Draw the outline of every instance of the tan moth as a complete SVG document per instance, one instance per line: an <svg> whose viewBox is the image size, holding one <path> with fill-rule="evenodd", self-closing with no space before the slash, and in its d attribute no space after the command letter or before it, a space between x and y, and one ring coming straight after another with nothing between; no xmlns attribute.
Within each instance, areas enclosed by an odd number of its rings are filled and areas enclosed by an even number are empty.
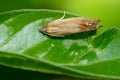
<svg viewBox="0 0 120 80"><path fill-rule="evenodd" d="M51 36L60 37L64 37L64 36L76 33L90 31L95 30L99 28L100 27L96 25L100 22L100 20L87 18L82 17L78 17L72 18L62 19L65 17L63 16L62 18L55 20L49 23L41 29L39 29L39 32L41 32Z"/></svg>

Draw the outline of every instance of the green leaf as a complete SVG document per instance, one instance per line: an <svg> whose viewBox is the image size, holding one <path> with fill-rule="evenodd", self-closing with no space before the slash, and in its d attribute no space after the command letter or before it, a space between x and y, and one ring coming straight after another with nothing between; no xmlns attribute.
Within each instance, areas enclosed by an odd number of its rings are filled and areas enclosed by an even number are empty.
<svg viewBox="0 0 120 80"><path fill-rule="evenodd" d="M72 76L80 78L103 78L116 79L120 79L120 73L119 69L120 63L120 53L119 55L120 49L120 33L119 28L112 28L106 29L106 27L103 27L95 31L86 32L72 35L62 38L50 37L44 34L38 32L38 29L41 28L49 22L62 17L64 13L63 11L47 10L42 9L40 10L19 10L2 13L0 15L0 64L2 65L29 70L36 71L38 71L46 73L50 73L66 75ZM70 13L66 12L66 14L65 18L76 17L80 16Z"/></svg>
<svg viewBox="0 0 120 80"><path fill-rule="evenodd" d="M13 80L27 80L25 79L29 80L27 79L32 80L38 80L36 79L45 80L79 80L79 78L76 78L68 76L61 75L49 74L39 72L24 70L18 69L2 66L0 66L0 73L3 73L0 75L0 79L3 80L10 80L8 79ZM80 80L84 80L86 79L82 79Z"/></svg>

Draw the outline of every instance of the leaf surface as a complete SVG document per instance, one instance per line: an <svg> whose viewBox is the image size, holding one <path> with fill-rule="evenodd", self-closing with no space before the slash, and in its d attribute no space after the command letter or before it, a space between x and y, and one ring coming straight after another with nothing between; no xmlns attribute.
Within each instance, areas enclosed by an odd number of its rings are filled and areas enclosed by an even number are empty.
<svg viewBox="0 0 120 80"><path fill-rule="evenodd" d="M120 37L119 28L111 28L107 29L104 27L101 28L96 31L93 31L75 34L62 38L51 37L44 34L38 32L38 29L41 28L48 23L54 20L58 19L62 17L64 13L63 11L47 10L15 10L17 11L13 11L2 13L0 15L0 64L17 68L43 72L48 73L61 74L68 75L81 78L115 78L120 79L120 73L119 69L120 63L120 53L119 55L120 49ZM66 14L65 18L78 17L78 15L66 12Z"/></svg>

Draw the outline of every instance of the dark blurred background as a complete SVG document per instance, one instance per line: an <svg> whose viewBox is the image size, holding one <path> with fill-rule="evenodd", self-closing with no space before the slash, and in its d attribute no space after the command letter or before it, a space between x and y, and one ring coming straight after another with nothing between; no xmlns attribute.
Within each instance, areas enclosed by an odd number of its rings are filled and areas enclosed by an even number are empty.
<svg viewBox="0 0 120 80"><path fill-rule="evenodd" d="M82 16L89 17L87 18L92 18L101 19L101 24L104 28L104 25L106 28L113 27L120 27L120 0L0 0L0 12L9 11L7 10L24 9L49 9L62 10L78 14ZM1 66L3 67L0 67L0 79L2 80L1 77L6 78L3 80L8 80L9 79L16 80L17 78L21 79L23 77L30 77L28 78L24 78L21 80L25 79L34 80L40 79L42 77L39 75L43 75L45 74L34 72L26 71L22 71L18 69L14 69ZM46 77L51 77L52 75L48 76L43 76ZM19 78L20 76L21 78ZM48 80L47 78L46 80Z"/></svg>

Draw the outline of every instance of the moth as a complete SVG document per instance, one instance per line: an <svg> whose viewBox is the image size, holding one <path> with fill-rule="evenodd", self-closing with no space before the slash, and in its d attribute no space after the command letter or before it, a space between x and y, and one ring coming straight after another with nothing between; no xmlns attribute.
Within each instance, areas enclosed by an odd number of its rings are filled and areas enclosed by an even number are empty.
<svg viewBox="0 0 120 80"><path fill-rule="evenodd" d="M64 36L77 33L89 31L95 30L99 28L100 27L96 25L100 22L100 20L87 18L82 17L78 17L72 18L63 19L63 16L62 18L55 20L49 23L42 28L38 30L40 31L38 32L41 32L50 36L60 37L64 37Z"/></svg>

